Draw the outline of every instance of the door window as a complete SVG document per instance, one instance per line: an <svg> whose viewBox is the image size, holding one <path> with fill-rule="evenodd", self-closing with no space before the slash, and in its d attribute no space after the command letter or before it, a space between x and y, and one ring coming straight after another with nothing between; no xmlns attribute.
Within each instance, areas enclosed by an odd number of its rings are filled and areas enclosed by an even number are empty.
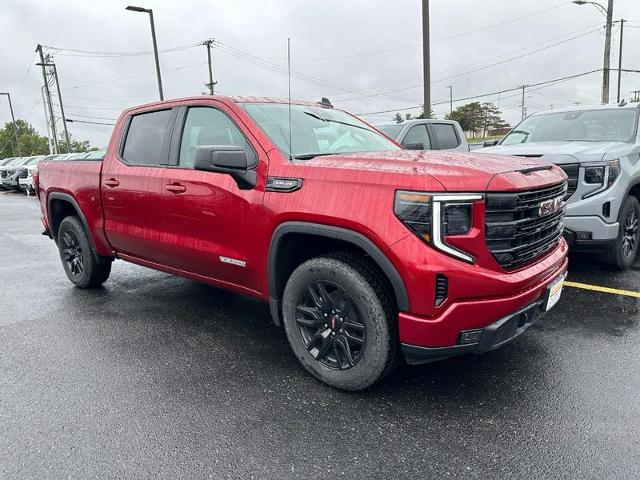
<svg viewBox="0 0 640 480"><path fill-rule="evenodd" d="M450 124L442 123L433 123L432 126L435 135L437 139L439 149L454 149L460 145L460 140L459 140L455 130L454 125Z"/></svg>
<svg viewBox="0 0 640 480"><path fill-rule="evenodd" d="M134 115L131 119L122 153L122 157L125 162L130 165L153 166L158 166L164 163L163 150L166 137L169 129L172 110L166 110L156 111Z"/></svg>
<svg viewBox="0 0 640 480"><path fill-rule="evenodd" d="M431 143L428 134L427 129L425 124L419 124L411 127L404 138L402 142L403 146L408 148L413 147L414 149L427 150L431 149Z"/></svg>
<svg viewBox="0 0 640 480"><path fill-rule="evenodd" d="M198 146L213 145L237 146L249 151L248 143L244 136L227 115L218 109L207 107L192 107L188 110L182 137L180 151L179 166L183 168L193 168L196 150Z"/></svg>

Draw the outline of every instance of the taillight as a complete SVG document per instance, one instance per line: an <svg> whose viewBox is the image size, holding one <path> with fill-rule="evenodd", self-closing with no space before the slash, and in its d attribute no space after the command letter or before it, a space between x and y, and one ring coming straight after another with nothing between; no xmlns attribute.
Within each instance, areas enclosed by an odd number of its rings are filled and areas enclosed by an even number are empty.
<svg viewBox="0 0 640 480"><path fill-rule="evenodd" d="M33 172L32 170L33 186L36 196L38 196L38 190L39 186L38 177L38 172L37 168L34 168Z"/></svg>

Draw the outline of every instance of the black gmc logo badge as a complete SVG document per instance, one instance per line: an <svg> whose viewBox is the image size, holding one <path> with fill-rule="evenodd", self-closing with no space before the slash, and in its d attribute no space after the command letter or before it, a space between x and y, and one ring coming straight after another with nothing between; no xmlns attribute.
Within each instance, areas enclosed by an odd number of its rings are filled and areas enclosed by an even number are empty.
<svg viewBox="0 0 640 480"><path fill-rule="evenodd" d="M563 208L564 203L563 201L563 197L556 197L558 198L551 199L540 203L538 213L538 217L545 217L554 214Z"/></svg>

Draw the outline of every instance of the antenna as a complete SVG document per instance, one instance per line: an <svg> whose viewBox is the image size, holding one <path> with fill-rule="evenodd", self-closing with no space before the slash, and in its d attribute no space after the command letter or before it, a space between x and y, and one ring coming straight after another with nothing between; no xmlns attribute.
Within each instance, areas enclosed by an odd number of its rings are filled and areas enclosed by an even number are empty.
<svg viewBox="0 0 640 480"><path fill-rule="evenodd" d="M288 112L289 134L289 158L291 161L293 157L292 132L292 124L291 117L292 117L291 110L291 58L290 37L287 40L287 52L288 74Z"/></svg>

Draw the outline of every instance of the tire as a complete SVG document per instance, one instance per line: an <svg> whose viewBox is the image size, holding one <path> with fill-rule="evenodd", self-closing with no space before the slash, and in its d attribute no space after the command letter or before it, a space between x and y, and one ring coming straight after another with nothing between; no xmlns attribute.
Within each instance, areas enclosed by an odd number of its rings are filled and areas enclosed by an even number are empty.
<svg viewBox="0 0 640 480"><path fill-rule="evenodd" d="M293 272L286 284L283 297L283 322L288 340L294 353L304 368L321 381L336 388L353 391L362 390L383 379L396 367L400 359L395 306L390 293L377 272L358 256L339 253L314 258L303 263Z"/></svg>
<svg viewBox="0 0 640 480"><path fill-rule="evenodd" d="M618 217L618 221L620 225L618 237L612 245L607 249L607 264L616 269L623 270L630 268L637 256L640 242L640 232L639 228L640 216L640 204L636 198L632 196L628 196L622 204Z"/></svg>
<svg viewBox="0 0 640 480"><path fill-rule="evenodd" d="M75 216L68 216L62 220L57 235L59 253L65 273L71 282L79 288L94 288L103 284L109 277L111 270L112 259L107 257L98 257L94 251L87 233L79 218Z"/></svg>

